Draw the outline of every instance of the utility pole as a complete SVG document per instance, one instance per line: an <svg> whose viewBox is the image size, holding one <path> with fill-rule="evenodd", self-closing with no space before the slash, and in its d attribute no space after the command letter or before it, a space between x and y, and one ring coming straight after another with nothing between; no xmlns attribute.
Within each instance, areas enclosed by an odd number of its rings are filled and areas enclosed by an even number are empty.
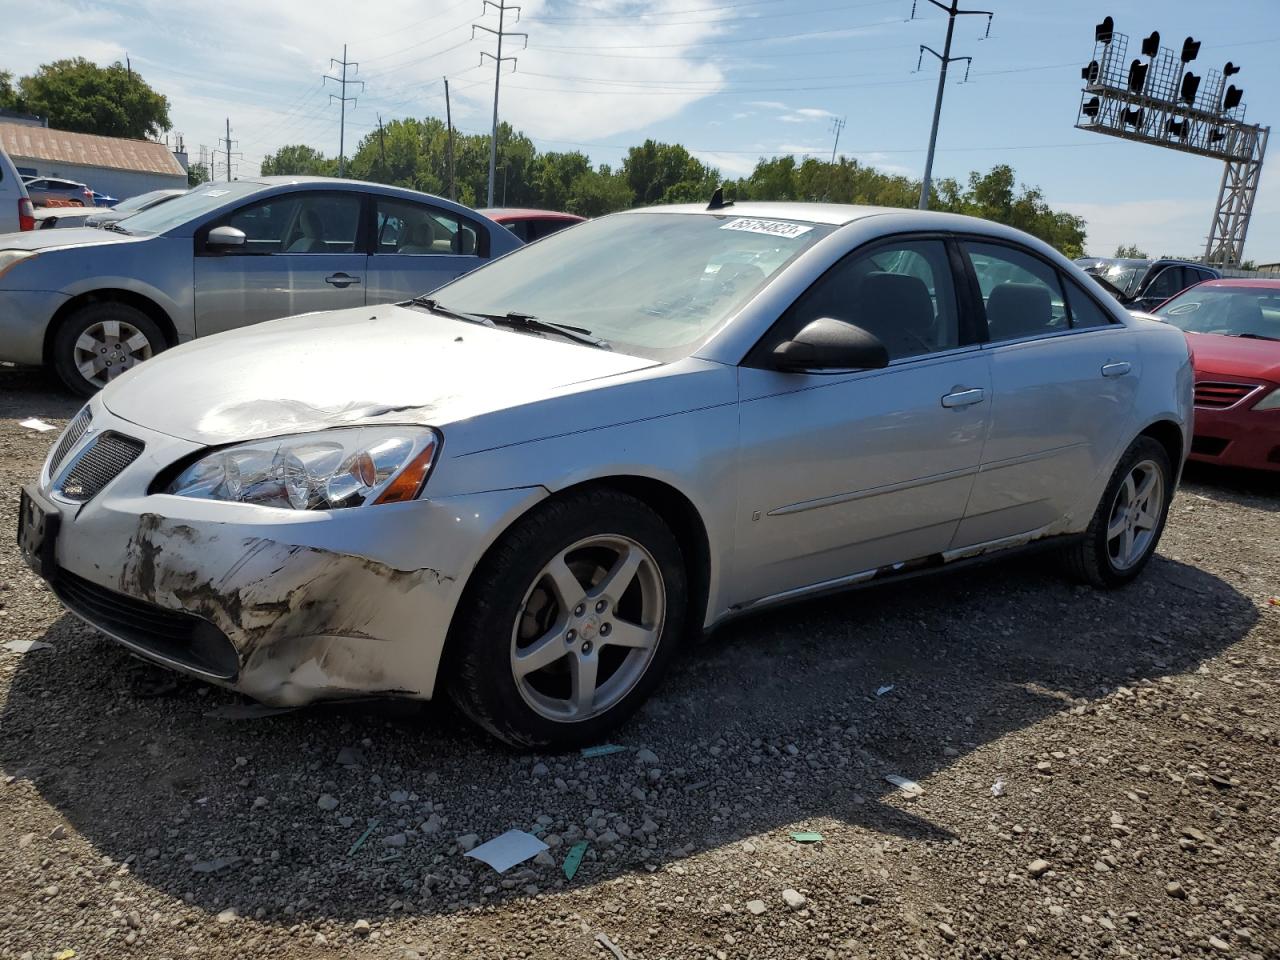
<svg viewBox="0 0 1280 960"><path fill-rule="evenodd" d="M380 113L377 115L379 139L380 151L380 163L382 176L385 178L387 173L385 154L385 138Z"/></svg>
<svg viewBox="0 0 1280 960"><path fill-rule="evenodd" d="M970 15L985 15L988 19L985 38L989 36L993 15L991 11L958 9L959 0L950 0L949 5L936 0L927 1L948 14L948 23L943 52L940 54L927 45L921 45L917 68L919 71L924 52L929 52L940 61L940 72L928 149L922 182L919 209L928 209L929 203L932 171L946 79L949 63L962 60L966 62L966 82L972 57L951 57L951 48L956 17ZM911 20L915 18L917 0L913 0Z"/></svg>
<svg viewBox="0 0 1280 960"><path fill-rule="evenodd" d="M351 80L346 79L348 68L353 68L352 73L358 72L358 63L347 61L347 45L344 44L342 61L331 58L331 68L341 66L341 77L325 75L322 81L332 81L340 84L341 95L330 94L330 104L335 100L340 101L340 138L339 161L339 177L345 176L345 104L349 101L353 103L353 110L357 97L348 97L346 92L348 85L359 85L362 93L364 85L363 81Z"/></svg>
<svg viewBox="0 0 1280 960"><path fill-rule="evenodd" d="M231 148L233 144L239 142L231 140L231 130L229 118L226 118L226 134L225 138L219 138L219 144L225 144L226 181L231 181L232 161L232 152ZM214 179L212 169L210 171L210 180ZM240 157L241 155L238 151L235 156Z"/></svg>
<svg viewBox="0 0 1280 960"><path fill-rule="evenodd" d="M519 58L502 56L503 39L507 36L522 37L527 48L528 33L505 32L505 14L508 10L515 11L517 23L520 17L520 6L506 4L506 0L484 0L484 8L492 7L498 11L499 21L497 30L478 24L473 25L473 40L477 29L494 35L497 39L497 55L481 52L480 63L488 56L495 61L495 81L493 119L492 124L487 206L493 207L494 203L495 182L497 161L497 141L499 106L499 89L502 64L505 59L513 62L513 72Z"/></svg>
<svg viewBox="0 0 1280 960"><path fill-rule="evenodd" d="M444 77L444 83L446 102L446 110L448 130L448 172L449 196L450 200L456 200L454 158L454 137L451 119L451 112L448 77Z"/></svg>
<svg viewBox="0 0 1280 960"><path fill-rule="evenodd" d="M838 118L832 117L832 127L835 137L832 154L832 165L836 160L836 154L840 135L847 122L847 118L842 117Z"/></svg>

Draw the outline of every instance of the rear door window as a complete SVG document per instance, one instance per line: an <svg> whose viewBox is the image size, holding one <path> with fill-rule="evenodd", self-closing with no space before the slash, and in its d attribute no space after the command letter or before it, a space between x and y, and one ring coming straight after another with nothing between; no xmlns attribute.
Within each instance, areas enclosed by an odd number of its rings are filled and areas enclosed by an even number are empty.
<svg viewBox="0 0 1280 960"><path fill-rule="evenodd" d="M998 342L1048 335L1069 329L1067 309L1058 272L1050 265L1030 254L1011 246L965 241L961 245L972 266L978 282L986 315L989 341Z"/></svg>
<svg viewBox="0 0 1280 960"><path fill-rule="evenodd" d="M378 197L376 201L376 235L375 252L381 254L455 256L469 256L481 254L482 239L475 225L439 208L409 201Z"/></svg>

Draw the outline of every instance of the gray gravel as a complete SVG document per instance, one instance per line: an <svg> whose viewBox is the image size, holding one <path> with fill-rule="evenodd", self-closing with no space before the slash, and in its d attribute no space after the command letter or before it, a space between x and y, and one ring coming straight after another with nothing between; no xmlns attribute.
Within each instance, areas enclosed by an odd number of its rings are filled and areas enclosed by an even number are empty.
<svg viewBox="0 0 1280 960"><path fill-rule="evenodd" d="M237 720L236 697L144 665L66 614L23 565L12 543L18 486L33 477L53 437L16 426L27 415L62 424L78 407L35 375L0 368L0 957L48 958L69 948L79 957L486 957L607 958L712 957L1278 957L1280 943L1280 605L1280 485L1272 478L1195 472L1178 497L1160 555L1137 585L1109 595L1067 584L1047 558L1022 558L791 608L740 622L688 650L652 703L614 739L627 750L604 757L512 754L476 734L444 703L336 705ZM500 876L462 853L512 827L539 833L550 850ZM585 839L588 851L571 882L560 868L570 848ZM890 775L919 783L915 798L886 781ZM821 842L795 843L794 831L819 831ZM2 646L10 641L44 641L24 653Z"/></svg>

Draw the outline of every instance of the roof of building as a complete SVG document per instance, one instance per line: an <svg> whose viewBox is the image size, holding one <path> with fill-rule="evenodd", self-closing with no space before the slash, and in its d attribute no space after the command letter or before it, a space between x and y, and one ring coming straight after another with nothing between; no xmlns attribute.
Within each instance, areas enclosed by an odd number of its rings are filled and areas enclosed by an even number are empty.
<svg viewBox="0 0 1280 960"><path fill-rule="evenodd" d="M0 121L0 145L12 158L27 158L52 162L146 173L185 176L185 172L168 147L160 142L109 137L58 130L17 123Z"/></svg>

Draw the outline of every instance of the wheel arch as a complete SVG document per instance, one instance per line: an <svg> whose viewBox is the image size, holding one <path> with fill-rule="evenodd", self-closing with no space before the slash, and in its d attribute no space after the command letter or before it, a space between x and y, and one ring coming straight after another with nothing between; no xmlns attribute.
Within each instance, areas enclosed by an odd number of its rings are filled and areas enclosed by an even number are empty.
<svg viewBox="0 0 1280 960"><path fill-rule="evenodd" d="M178 342L177 328L167 311L151 298L137 292L118 288L101 288L80 293L70 298L57 309L46 328L43 345L43 355L46 366L52 363L53 342L61 325L72 313L89 304L113 302L123 303L143 312L159 326L166 339L166 347L176 346Z"/></svg>
<svg viewBox="0 0 1280 960"><path fill-rule="evenodd" d="M1152 422L1138 435L1152 438L1164 448L1174 471L1174 481L1175 485L1180 476L1185 459L1186 437L1181 426L1175 421L1168 419L1163 419Z"/></svg>
<svg viewBox="0 0 1280 960"><path fill-rule="evenodd" d="M590 489L606 488L629 495L645 504L662 518L675 537L685 558L688 581L688 599L685 628L687 636L695 636L702 631L711 589L711 546L705 522L693 501L679 489L664 481L640 475L620 474L592 478L550 491L550 496L538 498L510 520L492 540L468 572L451 615L436 682L436 696L450 673L446 666L453 650L457 649L453 629L467 603L477 572L514 526L535 510L550 502Z"/></svg>

